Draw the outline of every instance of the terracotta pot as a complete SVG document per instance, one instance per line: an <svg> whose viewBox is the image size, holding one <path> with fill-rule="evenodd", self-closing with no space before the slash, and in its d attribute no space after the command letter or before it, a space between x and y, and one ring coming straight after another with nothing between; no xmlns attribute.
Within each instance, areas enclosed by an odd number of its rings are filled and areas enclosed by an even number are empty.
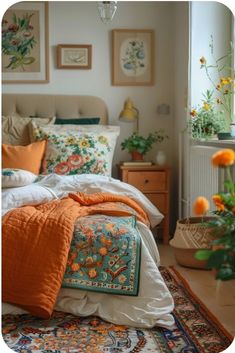
<svg viewBox="0 0 235 353"><path fill-rule="evenodd" d="M133 151L131 152L132 160L137 161L142 161L143 159L143 155L137 151Z"/></svg>

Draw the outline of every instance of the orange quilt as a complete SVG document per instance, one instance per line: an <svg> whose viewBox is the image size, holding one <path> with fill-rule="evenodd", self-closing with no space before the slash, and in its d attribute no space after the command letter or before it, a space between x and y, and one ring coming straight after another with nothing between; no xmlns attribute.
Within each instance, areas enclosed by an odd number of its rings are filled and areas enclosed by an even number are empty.
<svg viewBox="0 0 235 353"><path fill-rule="evenodd" d="M61 200L56 200L37 206L26 206L10 211L3 217L2 226L2 297L3 301L16 305L27 310L37 316L44 318L49 318L52 313L61 285L66 267L68 255L73 234L75 220L79 217L98 213L119 216L130 216L134 212L139 220L149 225L148 217L141 207L134 201L125 196L106 193L87 194L81 193L74 193ZM128 207L124 210L120 204L124 204Z"/></svg>

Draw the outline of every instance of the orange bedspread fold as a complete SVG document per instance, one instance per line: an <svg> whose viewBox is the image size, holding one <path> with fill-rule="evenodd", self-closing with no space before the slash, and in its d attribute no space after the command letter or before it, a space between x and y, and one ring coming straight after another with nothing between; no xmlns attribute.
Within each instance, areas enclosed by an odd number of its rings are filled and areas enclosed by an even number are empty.
<svg viewBox="0 0 235 353"><path fill-rule="evenodd" d="M81 193L72 193L66 198L59 200L55 200L41 205L33 206L26 206L10 211L3 217L2 226L2 297L3 301L16 305L27 310L37 316L44 318L49 318L52 313L61 285L66 267L68 254L74 230L74 224L77 218L87 215L98 213L120 216L127 216L133 213L131 209L135 211L137 218L149 226L148 216L136 202L125 196L106 193L87 194ZM128 206L126 210L120 207L120 203L124 204Z"/></svg>

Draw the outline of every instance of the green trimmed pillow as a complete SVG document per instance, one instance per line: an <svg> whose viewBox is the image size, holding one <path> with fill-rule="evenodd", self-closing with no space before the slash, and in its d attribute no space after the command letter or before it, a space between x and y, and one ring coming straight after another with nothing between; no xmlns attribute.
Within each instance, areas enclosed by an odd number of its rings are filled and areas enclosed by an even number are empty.
<svg viewBox="0 0 235 353"><path fill-rule="evenodd" d="M9 168L6 168L2 169L2 187L5 188L19 187L28 185L32 183L37 179L37 175L29 171L18 169Z"/></svg>
<svg viewBox="0 0 235 353"><path fill-rule="evenodd" d="M98 117L89 117L87 118L80 118L70 119L56 118L55 124L57 125L60 124L64 125L65 124L85 125L95 125L99 124L100 120L100 118Z"/></svg>

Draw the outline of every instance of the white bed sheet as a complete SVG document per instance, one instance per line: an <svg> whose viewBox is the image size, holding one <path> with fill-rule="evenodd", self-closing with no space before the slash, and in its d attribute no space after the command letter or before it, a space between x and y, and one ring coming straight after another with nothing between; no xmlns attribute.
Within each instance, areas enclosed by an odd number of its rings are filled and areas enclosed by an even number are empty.
<svg viewBox="0 0 235 353"><path fill-rule="evenodd" d="M162 278L158 268L160 261L158 250L153 235L146 225L140 222L136 222L142 238L141 264L139 294L137 297L108 294L99 293L75 289L62 288L58 296L55 309L83 316L92 315L97 315L106 320L118 324L131 325L137 327L152 327L156 325L167 327L171 327L174 323L173 315L171 315L174 305L172 297ZM87 193L104 192L108 192L125 195L139 202L147 213L152 227L158 224L162 220L163 216L158 210L139 190L132 186L113 178L96 175L91 175L61 176L53 174L48 176L43 177L40 181L24 187L5 189L2 192L2 213L3 215L11 209L25 205L35 205L66 196L70 192L83 192ZM16 314L26 312L21 309L7 303L3 303L2 308L2 314L11 313Z"/></svg>

